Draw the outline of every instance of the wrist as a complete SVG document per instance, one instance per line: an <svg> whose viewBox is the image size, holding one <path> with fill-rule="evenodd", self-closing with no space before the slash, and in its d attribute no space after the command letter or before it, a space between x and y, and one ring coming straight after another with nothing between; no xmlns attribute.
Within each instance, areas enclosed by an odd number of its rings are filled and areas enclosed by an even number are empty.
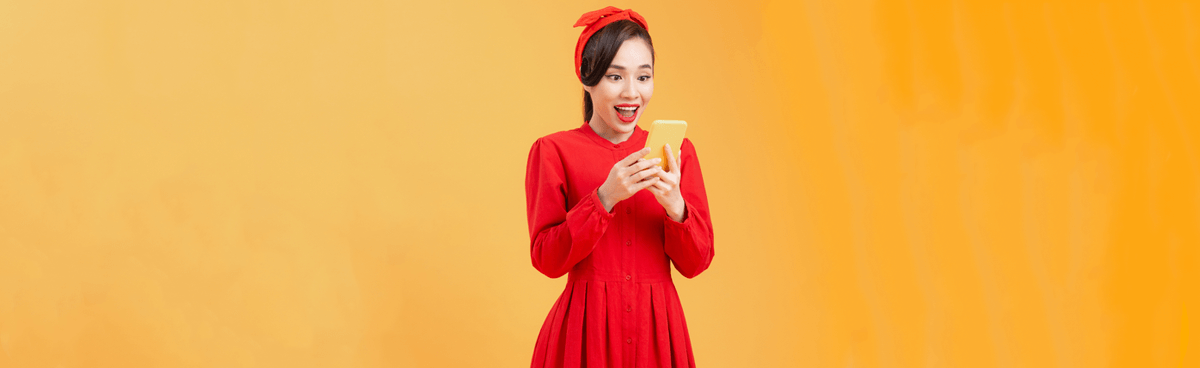
<svg viewBox="0 0 1200 368"><path fill-rule="evenodd" d="M677 200L668 210L668 216L673 220L677 222L683 222L686 216L686 203L682 200Z"/></svg>
<svg viewBox="0 0 1200 368"><path fill-rule="evenodd" d="M608 195L603 186L599 186L596 191L597 196L601 204L604 208L606 212L611 212L615 204L614 202L611 202L611 196Z"/></svg>

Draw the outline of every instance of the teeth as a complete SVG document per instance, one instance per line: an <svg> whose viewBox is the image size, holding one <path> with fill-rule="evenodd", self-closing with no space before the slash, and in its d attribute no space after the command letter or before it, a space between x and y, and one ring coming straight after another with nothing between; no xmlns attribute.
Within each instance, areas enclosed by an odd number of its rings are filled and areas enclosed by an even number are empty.
<svg viewBox="0 0 1200 368"><path fill-rule="evenodd" d="M616 107L616 109L621 110L630 111L634 111L638 108L636 107Z"/></svg>

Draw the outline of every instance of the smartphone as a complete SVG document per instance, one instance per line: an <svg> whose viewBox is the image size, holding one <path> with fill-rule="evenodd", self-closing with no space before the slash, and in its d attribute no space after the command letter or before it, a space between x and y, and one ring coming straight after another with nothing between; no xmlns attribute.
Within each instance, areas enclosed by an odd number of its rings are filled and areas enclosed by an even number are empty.
<svg viewBox="0 0 1200 368"><path fill-rule="evenodd" d="M670 144L672 150L677 163L679 163L681 148L687 126L686 121L676 120L655 120L650 127L646 147L650 148L651 152L644 157L645 159L660 158L663 160L658 165L665 170L669 170L669 165L664 150L664 144Z"/></svg>

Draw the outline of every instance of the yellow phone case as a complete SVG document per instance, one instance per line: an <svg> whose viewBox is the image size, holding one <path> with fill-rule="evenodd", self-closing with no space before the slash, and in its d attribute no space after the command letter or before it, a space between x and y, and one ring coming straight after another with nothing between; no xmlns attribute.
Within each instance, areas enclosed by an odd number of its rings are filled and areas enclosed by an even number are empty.
<svg viewBox="0 0 1200 368"><path fill-rule="evenodd" d="M687 126L686 121L676 120L655 120L650 127L646 147L651 148L651 152L643 157L646 159L661 158L662 160L659 165L665 170L669 170L667 158L664 152L664 144L670 144L677 163L680 158L681 148Z"/></svg>

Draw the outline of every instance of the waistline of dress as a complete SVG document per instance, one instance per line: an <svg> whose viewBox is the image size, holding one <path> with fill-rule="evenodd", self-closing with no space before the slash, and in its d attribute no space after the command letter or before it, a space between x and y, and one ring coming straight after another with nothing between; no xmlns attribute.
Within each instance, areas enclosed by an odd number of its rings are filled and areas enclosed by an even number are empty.
<svg viewBox="0 0 1200 368"><path fill-rule="evenodd" d="M632 273L625 275L600 275L590 272L580 272L572 271L568 273L568 282L579 281L588 281L611 282L615 283L619 282L634 283L674 283L669 272L665 275L644 276Z"/></svg>

